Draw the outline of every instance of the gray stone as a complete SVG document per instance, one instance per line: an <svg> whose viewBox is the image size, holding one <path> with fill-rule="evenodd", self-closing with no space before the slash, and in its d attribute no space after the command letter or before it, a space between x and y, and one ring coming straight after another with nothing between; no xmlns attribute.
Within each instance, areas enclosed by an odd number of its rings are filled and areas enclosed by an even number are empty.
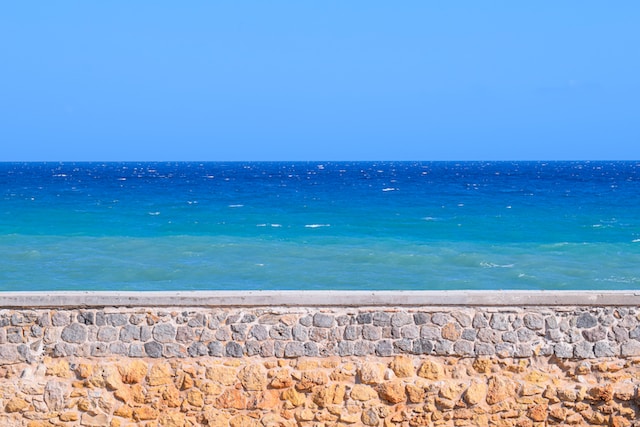
<svg viewBox="0 0 640 427"><path fill-rule="evenodd" d="M319 356L319 350L317 344L313 342L308 342L304 344L304 355L308 357L315 357Z"/></svg>
<svg viewBox="0 0 640 427"><path fill-rule="evenodd" d="M469 341L475 341L477 337L477 330L469 328L463 330L461 336L462 339Z"/></svg>
<svg viewBox="0 0 640 427"><path fill-rule="evenodd" d="M514 357L519 358L529 358L533 356L533 349L531 345L523 344L518 344L515 346Z"/></svg>
<svg viewBox="0 0 640 427"><path fill-rule="evenodd" d="M61 411L65 408L65 405L68 393L67 386L63 383L55 381L48 381L46 385L45 384L43 399L49 410L54 412Z"/></svg>
<svg viewBox="0 0 640 427"><path fill-rule="evenodd" d="M195 333L194 329L187 326L178 326L178 329L176 333L176 341L184 343L188 343L193 341L195 337Z"/></svg>
<svg viewBox="0 0 640 427"><path fill-rule="evenodd" d="M599 326L592 329L582 331L582 335L587 341L594 342L603 340L607 338L607 331L603 326Z"/></svg>
<svg viewBox="0 0 640 427"><path fill-rule="evenodd" d="M636 341L627 341L621 345L621 355L624 357L631 357L640 356L640 342Z"/></svg>
<svg viewBox="0 0 640 427"><path fill-rule="evenodd" d="M177 357L182 358L187 356L187 352L183 345L172 343L166 343L163 347L163 357L168 358Z"/></svg>
<svg viewBox="0 0 640 427"><path fill-rule="evenodd" d="M153 341L151 341L144 344L144 346L145 352L148 357L154 358L158 358L162 357L163 346L159 342Z"/></svg>
<svg viewBox="0 0 640 427"><path fill-rule="evenodd" d="M557 319L553 316L549 316L545 318L545 323L547 330L550 329L558 329L558 324Z"/></svg>
<svg viewBox="0 0 640 427"><path fill-rule="evenodd" d="M141 327L132 325L125 325L120 331L119 337L120 341L127 343L132 342L136 340L140 340L141 332Z"/></svg>
<svg viewBox="0 0 640 427"><path fill-rule="evenodd" d="M328 328L332 327L334 323L334 319L332 315L328 315L323 313L316 313L313 317L313 324L315 327Z"/></svg>
<svg viewBox="0 0 640 427"><path fill-rule="evenodd" d="M375 312L373 315L373 325L376 326L383 326L381 327L390 326L391 324L391 317L389 313L385 312L382 312L378 311L380 312Z"/></svg>
<svg viewBox="0 0 640 427"><path fill-rule="evenodd" d="M489 323L483 314L484 313L477 312L474 316L472 323L472 326L477 329L483 328L487 328L489 325Z"/></svg>
<svg viewBox="0 0 640 427"><path fill-rule="evenodd" d="M461 356L475 356L474 347L474 343L467 341L461 340L454 343L453 350L454 354Z"/></svg>
<svg viewBox="0 0 640 427"><path fill-rule="evenodd" d="M84 311L86 312L82 312L78 313L77 318L78 323L84 324L87 325L93 325L95 322L95 313L90 311Z"/></svg>
<svg viewBox="0 0 640 427"><path fill-rule="evenodd" d="M101 342L96 342L91 344L90 354L94 357L102 357L110 355L109 346L107 343Z"/></svg>
<svg viewBox="0 0 640 427"><path fill-rule="evenodd" d="M44 328L38 325L33 325L30 329L30 331L31 337L38 338L42 337L44 333Z"/></svg>
<svg viewBox="0 0 640 427"><path fill-rule="evenodd" d="M635 328L629 332L629 336L631 339L638 340L640 341L640 327L637 327Z"/></svg>
<svg viewBox="0 0 640 427"><path fill-rule="evenodd" d="M364 339L374 341L380 340L382 336L382 332L380 327L372 326L374 325L368 325L368 324L363 326L362 331L362 335Z"/></svg>
<svg viewBox="0 0 640 427"><path fill-rule="evenodd" d="M249 332L249 338L254 338L259 341L263 341L267 339L268 337L268 331L266 327L261 324L257 324L252 326Z"/></svg>
<svg viewBox="0 0 640 427"><path fill-rule="evenodd" d="M371 312L365 312L363 313L359 313L356 317L356 322L359 324L371 324L373 320L373 316Z"/></svg>
<svg viewBox="0 0 640 427"><path fill-rule="evenodd" d="M228 342L225 347L225 355L229 357L233 357L238 358L243 357L243 347L239 344L235 342Z"/></svg>
<svg viewBox="0 0 640 427"><path fill-rule="evenodd" d="M86 341L87 337L87 331L86 326L77 323L73 323L63 329L61 335L62 340L69 343L82 343Z"/></svg>
<svg viewBox="0 0 640 427"><path fill-rule="evenodd" d="M126 325L128 323L128 319L126 315L121 313L112 313L106 315L106 323L109 325L117 327Z"/></svg>
<svg viewBox="0 0 640 427"><path fill-rule="evenodd" d="M284 356L287 358L295 358L303 356L305 352L303 343L299 342L288 342L285 347Z"/></svg>
<svg viewBox="0 0 640 427"><path fill-rule="evenodd" d="M257 316L251 313L246 313L248 314L244 314L244 315L240 321L242 322L240 323L251 323L256 321L257 320Z"/></svg>
<svg viewBox="0 0 640 427"><path fill-rule="evenodd" d="M132 343L129 348L129 352L128 353L129 357L144 357L146 352L143 345L140 343Z"/></svg>
<svg viewBox="0 0 640 427"><path fill-rule="evenodd" d="M413 341L412 349L412 353L417 354L432 354L434 346L432 341L424 338L420 338Z"/></svg>
<svg viewBox="0 0 640 427"><path fill-rule="evenodd" d="M525 327L531 330L542 330L544 327L544 319L541 315L532 313L526 313L523 319Z"/></svg>
<svg viewBox="0 0 640 427"><path fill-rule="evenodd" d="M17 352L19 356L19 360L24 361L28 363L32 363L36 360L29 347L30 346L24 345L26 344L22 344L18 346L17 347Z"/></svg>
<svg viewBox="0 0 640 427"><path fill-rule="evenodd" d="M196 328L205 327L207 324L207 320L205 315L200 313L189 319L187 326L192 327L198 327Z"/></svg>
<svg viewBox="0 0 640 427"><path fill-rule="evenodd" d="M507 331L502 334L502 341L512 343L516 343L518 339L518 336L516 332L512 331Z"/></svg>
<svg viewBox="0 0 640 427"><path fill-rule="evenodd" d="M174 325L169 323L162 323L153 327L152 333L154 340L160 343L170 343L174 341L177 333L176 329Z"/></svg>
<svg viewBox="0 0 640 427"><path fill-rule="evenodd" d="M451 341L441 339L435 342L434 351L436 355L451 355L453 352L453 342Z"/></svg>
<svg viewBox="0 0 640 427"><path fill-rule="evenodd" d="M432 326L423 326L421 327L420 336L422 338L434 340L439 339L441 336L441 332L439 328Z"/></svg>
<svg viewBox="0 0 640 427"><path fill-rule="evenodd" d="M75 356L76 352L76 346L68 343L56 343L53 349L53 357L62 357ZM0 349L0 361L2 358L2 352Z"/></svg>
<svg viewBox="0 0 640 427"><path fill-rule="evenodd" d="M594 348L594 353L597 358L603 357L613 357L618 355L619 351L607 341L600 341L595 343Z"/></svg>
<svg viewBox="0 0 640 427"><path fill-rule="evenodd" d="M25 342L23 335L23 329L20 327L11 327L7 329L6 341L10 343L17 344L19 344Z"/></svg>
<svg viewBox="0 0 640 427"><path fill-rule="evenodd" d="M405 312L398 312L394 314L393 314L391 318L391 326L396 327L400 327L406 325L408 325L412 323L412 316Z"/></svg>
<svg viewBox="0 0 640 427"><path fill-rule="evenodd" d="M577 317L576 322L576 327L583 329L587 329L596 326L597 322L597 320L595 316L588 312L583 313Z"/></svg>
<svg viewBox="0 0 640 427"><path fill-rule="evenodd" d="M307 327L311 326L313 322L313 318L309 315L308 315L300 318L299 321L300 324Z"/></svg>
<svg viewBox="0 0 640 427"><path fill-rule="evenodd" d="M495 345L495 350L497 355L502 358L513 357L514 357L515 353L515 347L513 344L509 343L499 343Z"/></svg>
<svg viewBox="0 0 640 427"><path fill-rule="evenodd" d="M359 339L362 337L362 327L357 325L349 325L345 327L344 334L344 339L347 340L351 341Z"/></svg>
<svg viewBox="0 0 640 427"><path fill-rule="evenodd" d="M115 355L124 355L128 354L128 350L127 345L121 342L114 342L110 344L109 345L109 350L110 354Z"/></svg>
<svg viewBox="0 0 640 427"><path fill-rule="evenodd" d="M495 348L493 345L486 343L475 343L475 354L478 356L483 356L494 355L495 353Z"/></svg>
<svg viewBox="0 0 640 427"><path fill-rule="evenodd" d="M273 352L276 358L283 358L284 356L284 352L286 344L285 342L281 341L274 341Z"/></svg>
<svg viewBox="0 0 640 427"><path fill-rule="evenodd" d="M574 355L576 358L583 359L591 358L595 357L594 352L594 345L589 342L583 341L576 344L574 348Z"/></svg>
<svg viewBox="0 0 640 427"><path fill-rule="evenodd" d="M478 337L477 337L480 342L490 343L495 344L501 342L501 335L499 331L488 328L483 328L478 331Z"/></svg>
<svg viewBox="0 0 640 427"><path fill-rule="evenodd" d="M261 342L254 340L250 340L252 341L248 341L245 343L245 347L246 355L248 356L252 356L259 355L260 353L261 346Z"/></svg>
<svg viewBox="0 0 640 427"><path fill-rule="evenodd" d="M516 330L524 326L524 323L522 318L520 317L516 317L514 318L515 315L511 315L509 316L509 320L511 323L511 328L515 330Z"/></svg>
<svg viewBox="0 0 640 427"><path fill-rule="evenodd" d="M520 342L527 343L534 339L536 337L536 333L532 330L527 328L521 328L517 330L518 339Z"/></svg>
<svg viewBox="0 0 640 427"><path fill-rule="evenodd" d="M66 326L70 324L71 322L71 315L70 313L65 311L60 311L62 312L55 312L51 317L51 321L53 326Z"/></svg>
<svg viewBox="0 0 640 427"><path fill-rule="evenodd" d="M461 327L466 328L472 325L472 318L467 313L460 311L456 311L450 314L455 319L456 319L458 323Z"/></svg>
<svg viewBox="0 0 640 427"><path fill-rule="evenodd" d="M573 346L571 344L563 342L561 342L554 345L554 352L555 356L562 359L566 359L573 358L574 354Z"/></svg>
<svg viewBox="0 0 640 427"><path fill-rule="evenodd" d="M346 356L353 356L354 346L353 342L349 341L342 341L340 342L339 342L337 347L338 355L343 357Z"/></svg>
<svg viewBox="0 0 640 427"><path fill-rule="evenodd" d="M140 341L146 342L152 339L152 328L149 326L141 326L140 329Z"/></svg>
<svg viewBox="0 0 640 427"><path fill-rule="evenodd" d="M429 322L430 321L430 317L431 316L426 313L414 313L413 317L415 325L423 325Z"/></svg>
<svg viewBox="0 0 640 427"><path fill-rule="evenodd" d="M490 325L493 330L505 331L509 329L509 325L508 316L502 313L495 313L491 316Z"/></svg>
<svg viewBox="0 0 640 427"><path fill-rule="evenodd" d="M227 341L231 339L231 333L227 325L224 328L218 329L215 333L215 338L219 341Z"/></svg>
<svg viewBox="0 0 640 427"><path fill-rule="evenodd" d="M549 340L555 342L559 342L562 340L563 336L562 332L558 329L547 329L547 331L545 337Z"/></svg>
<svg viewBox="0 0 640 427"><path fill-rule="evenodd" d="M582 336L579 331L575 330L571 330L566 333L565 340L570 343L575 343L581 341L582 341Z"/></svg>
<svg viewBox="0 0 640 427"><path fill-rule="evenodd" d="M354 356L364 356L372 354L375 352L375 344L370 341L359 340L354 343Z"/></svg>
<svg viewBox="0 0 640 427"><path fill-rule="evenodd" d="M194 357L205 356L209 354L207 346L204 343L200 342L193 342L187 349L187 354L188 352L189 356Z"/></svg>
<svg viewBox="0 0 640 427"><path fill-rule="evenodd" d="M118 337L118 329L108 326L103 326L98 329L97 337L98 341L105 342L109 342L116 341Z"/></svg>
<svg viewBox="0 0 640 427"><path fill-rule="evenodd" d="M307 328L299 324L297 324L293 326L292 331L292 336L294 340L303 342L308 340L308 333ZM286 355L286 347L285 349L285 357Z"/></svg>
<svg viewBox="0 0 640 427"><path fill-rule="evenodd" d="M207 345L208 353L211 356L219 357L223 355L223 346L221 342L217 341L212 341Z"/></svg>
<svg viewBox="0 0 640 427"><path fill-rule="evenodd" d="M418 326L414 325L407 325L401 328L401 335L403 338L414 339L418 338L420 335L420 331Z"/></svg>
<svg viewBox="0 0 640 427"><path fill-rule="evenodd" d="M439 326L442 326L449 322L449 317L446 315L442 313L433 313L431 317L431 322Z"/></svg>
<svg viewBox="0 0 640 427"><path fill-rule="evenodd" d="M232 333L231 335L233 340L238 341L243 341L246 339L246 335L248 327L247 324L239 323L241 324L233 324L230 326Z"/></svg>
<svg viewBox="0 0 640 427"><path fill-rule="evenodd" d="M275 353L273 341L265 341L261 343L260 352L260 356L263 357L273 357Z"/></svg>
<svg viewBox="0 0 640 427"><path fill-rule="evenodd" d="M271 327L269 334L273 339L280 340L289 340L292 338L291 329L284 324L280 323Z"/></svg>
<svg viewBox="0 0 640 427"><path fill-rule="evenodd" d="M376 344L375 349L375 354L381 357L387 357L392 355L393 353L393 346L390 340L381 340Z"/></svg>
<svg viewBox="0 0 640 427"><path fill-rule="evenodd" d="M347 315L341 315L336 317L336 321L339 326L345 326L352 323L352 317Z"/></svg>
<svg viewBox="0 0 640 427"><path fill-rule="evenodd" d="M629 330L619 325L614 325L612 329L615 339L616 342L621 343L628 341L629 337Z"/></svg>

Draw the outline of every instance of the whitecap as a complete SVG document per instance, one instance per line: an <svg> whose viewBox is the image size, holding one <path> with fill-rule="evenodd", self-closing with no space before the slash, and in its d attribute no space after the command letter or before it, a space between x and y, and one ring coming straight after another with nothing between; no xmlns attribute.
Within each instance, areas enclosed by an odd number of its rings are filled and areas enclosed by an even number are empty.
<svg viewBox="0 0 640 427"><path fill-rule="evenodd" d="M260 223L262 224L256 224L257 227L265 227L268 225L264 223Z"/></svg>
<svg viewBox="0 0 640 427"><path fill-rule="evenodd" d="M306 227L304 228L315 228L326 227L330 227L330 224L308 224L304 226Z"/></svg>
<svg viewBox="0 0 640 427"><path fill-rule="evenodd" d="M480 265L481 267L486 268L513 268L514 266L514 264L498 264L485 262L481 262Z"/></svg>
<svg viewBox="0 0 640 427"><path fill-rule="evenodd" d="M283 226L280 224L271 224L271 227L275 228L279 228Z"/></svg>
<svg viewBox="0 0 640 427"><path fill-rule="evenodd" d="M631 241L634 243L639 243L640 241L640 239L635 239Z"/></svg>
<svg viewBox="0 0 640 427"><path fill-rule="evenodd" d="M394 191L398 190L398 188L390 187L386 187L388 188L383 188L382 190L383 192Z"/></svg>
<svg viewBox="0 0 640 427"><path fill-rule="evenodd" d="M156 211L157 212L148 212L148 214L152 216L156 216L160 215L160 212Z"/></svg>
<svg viewBox="0 0 640 427"><path fill-rule="evenodd" d="M427 217L422 218L423 220L431 222L431 221L435 221L438 219L434 217L427 216Z"/></svg>
<svg viewBox="0 0 640 427"><path fill-rule="evenodd" d="M244 207L244 205L242 204L232 204L227 206L230 208L237 208Z"/></svg>
<svg viewBox="0 0 640 427"><path fill-rule="evenodd" d="M128 179L124 177L120 177L122 178L119 178L116 180L121 181L125 181Z"/></svg>

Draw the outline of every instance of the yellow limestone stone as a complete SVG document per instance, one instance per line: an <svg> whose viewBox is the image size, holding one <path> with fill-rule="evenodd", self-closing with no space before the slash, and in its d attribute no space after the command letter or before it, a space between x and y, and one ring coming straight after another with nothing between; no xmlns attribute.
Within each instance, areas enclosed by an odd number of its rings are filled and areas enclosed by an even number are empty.
<svg viewBox="0 0 640 427"><path fill-rule="evenodd" d="M165 385L173 383L173 372L169 364L165 363L157 363L151 367L147 377L147 383L151 386Z"/></svg>
<svg viewBox="0 0 640 427"><path fill-rule="evenodd" d="M299 406L305 403L305 395L298 392L293 388L291 388L284 391L281 396L282 399L287 401L291 403L291 404L295 406Z"/></svg>
<svg viewBox="0 0 640 427"><path fill-rule="evenodd" d="M23 399L19 398L13 398L6 403L5 408L6 412L9 413L13 413L22 411L27 408L28 408L29 404L28 402Z"/></svg>
<svg viewBox="0 0 640 427"><path fill-rule="evenodd" d="M487 384L475 381L474 381L465 392L463 398L468 405L473 406L485 400L487 391Z"/></svg>
<svg viewBox="0 0 640 427"><path fill-rule="evenodd" d="M358 370L358 376L361 383L366 384L381 384L384 380L384 376L385 366L381 364L372 362L364 362Z"/></svg>
<svg viewBox="0 0 640 427"><path fill-rule="evenodd" d="M138 360L128 361L124 363L118 365L118 369L120 373L122 382L126 384L132 384L141 382L147 375L148 371L147 365L145 362Z"/></svg>
<svg viewBox="0 0 640 427"><path fill-rule="evenodd" d="M390 402L394 404L406 401L406 397L405 388L403 384L399 381L391 381L383 384L379 387L378 393L381 399Z"/></svg>
<svg viewBox="0 0 640 427"><path fill-rule="evenodd" d="M413 363L413 359L407 356L396 356L392 362L391 361L390 367L394 372L397 377L403 378L407 377L411 377L415 374L415 369Z"/></svg>
<svg viewBox="0 0 640 427"><path fill-rule="evenodd" d="M429 360L425 360L422 364L418 371L417 375L424 378L431 380L439 380L444 378L444 367L440 364L434 361Z"/></svg>
<svg viewBox="0 0 640 427"><path fill-rule="evenodd" d="M219 383L223 385L228 386L235 384L237 381L236 368L219 365L215 365L213 366L207 367L205 374L206 378Z"/></svg>
<svg viewBox="0 0 640 427"><path fill-rule="evenodd" d="M351 399L362 401L368 401L377 398L377 392L370 386L363 384L357 384L353 386L350 395Z"/></svg>
<svg viewBox="0 0 640 427"><path fill-rule="evenodd" d="M260 365L256 364L252 364L241 369L238 375L238 378L245 390L250 391L258 391L263 390L266 386L267 379L265 370Z"/></svg>

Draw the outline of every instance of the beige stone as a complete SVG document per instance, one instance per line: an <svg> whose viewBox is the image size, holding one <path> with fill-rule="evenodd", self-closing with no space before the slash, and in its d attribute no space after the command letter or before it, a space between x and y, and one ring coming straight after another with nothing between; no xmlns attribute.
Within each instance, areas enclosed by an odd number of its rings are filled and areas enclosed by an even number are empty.
<svg viewBox="0 0 640 427"><path fill-rule="evenodd" d="M269 386L276 389L281 389L290 387L293 385L293 381L291 375L289 371L285 369L280 369L274 373Z"/></svg>
<svg viewBox="0 0 640 427"><path fill-rule="evenodd" d="M252 364L241 369L238 374L238 378L245 390L250 391L258 391L263 390L266 386L267 381L265 369L261 365L257 364Z"/></svg>
<svg viewBox="0 0 640 427"><path fill-rule="evenodd" d="M406 356L396 356L392 362L391 361L390 367L393 371L397 377L401 378L410 377L414 376L415 370L413 362L413 358Z"/></svg>
<svg viewBox="0 0 640 427"><path fill-rule="evenodd" d="M538 404L530 408L527 414L529 418L536 422L541 422L547 420L548 409L547 405L542 404Z"/></svg>
<svg viewBox="0 0 640 427"><path fill-rule="evenodd" d="M460 338L461 334L461 328L457 324L453 323L447 323L442 327L441 334L444 339L452 341L456 341Z"/></svg>
<svg viewBox="0 0 640 427"><path fill-rule="evenodd" d="M444 367L440 364L434 361L430 360L425 360L422 364L418 371L417 375L424 378L431 380L440 380L444 378Z"/></svg>
<svg viewBox="0 0 640 427"><path fill-rule="evenodd" d="M149 371L147 378L147 383L151 386L165 385L173 383L173 371L171 367L168 363L158 363L153 365Z"/></svg>
<svg viewBox="0 0 640 427"><path fill-rule="evenodd" d="M380 423L380 419L376 411L372 408L368 408L368 409L363 410L361 418L362 423L368 426L376 426Z"/></svg>
<svg viewBox="0 0 640 427"><path fill-rule="evenodd" d="M384 380L384 376L385 366L379 363L369 362L365 362L359 367L358 372L359 381L364 384L381 384Z"/></svg>
<svg viewBox="0 0 640 427"><path fill-rule="evenodd" d="M247 406L247 398L245 394L239 390L234 388L228 388L215 400L215 404L217 408L224 409L245 409Z"/></svg>
<svg viewBox="0 0 640 427"><path fill-rule="evenodd" d="M206 368L205 374L206 378L226 386L234 385L238 380L235 368L221 365L214 365Z"/></svg>
<svg viewBox="0 0 640 427"><path fill-rule="evenodd" d="M510 397L514 395L514 387L505 379L501 377L494 375L489 379L487 392L486 401L489 405L493 405L503 401Z"/></svg>
<svg viewBox="0 0 640 427"><path fill-rule="evenodd" d="M202 392L198 390L190 390L187 394L187 402L191 405L196 407L200 407L204 406L204 397Z"/></svg>
<svg viewBox="0 0 640 427"><path fill-rule="evenodd" d="M305 399L304 394L297 392L293 387L282 392L281 398L291 403L292 405L297 406L303 405L305 403Z"/></svg>
<svg viewBox="0 0 640 427"><path fill-rule="evenodd" d="M137 421L144 421L157 419L159 414L156 410L149 406L142 406L133 410L133 418Z"/></svg>
<svg viewBox="0 0 640 427"><path fill-rule="evenodd" d="M260 422L246 415L242 414L231 418L229 421L229 427L262 427Z"/></svg>
<svg viewBox="0 0 640 427"><path fill-rule="evenodd" d="M5 410L7 413L11 413L20 412L28 408L29 407L29 403L25 400L21 398L15 398L11 399L7 402L5 406Z"/></svg>
<svg viewBox="0 0 640 427"><path fill-rule="evenodd" d="M487 386L485 383L474 381L464 392L463 398L466 403L471 406L477 405L486 399L487 391Z"/></svg>
<svg viewBox="0 0 640 427"><path fill-rule="evenodd" d="M312 396L312 401L320 407L325 407L332 404L343 404L346 388L343 384L333 384L326 386L319 386L315 387Z"/></svg>
<svg viewBox="0 0 640 427"><path fill-rule="evenodd" d="M59 415L60 420L64 422L70 422L77 421L79 418L79 414L75 412L67 411L69 412L64 412Z"/></svg>
<svg viewBox="0 0 640 427"><path fill-rule="evenodd" d="M422 387L418 385L414 384L407 384L405 389L407 394L408 399L410 403L420 403L424 401L426 397L426 390Z"/></svg>
<svg viewBox="0 0 640 427"><path fill-rule="evenodd" d="M92 415L88 413L83 413L80 420L80 425L88 427L104 427L109 425L109 420L107 414L102 414Z"/></svg>
<svg viewBox="0 0 640 427"><path fill-rule="evenodd" d="M121 376L122 382L126 384L132 384L141 382L147 375L148 371L147 365L145 362L138 360L131 361L127 361L118 365L118 369Z"/></svg>
<svg viewBox="0 0 640 427"><path fill-rule="evenodd" d="M327 384L328 378L326 373L322 371L305 371L301 374L299 382L295 386L297 390L304 391L310 391L314 386Z"/></svg>
<svg viewBox="0 0 640 427"><path fill-rule="evenodd" d="M400 381L391 381L383 384L379 386L378 393L382 400L387 401L394 404L406 401L407 397L406 398L405 387Z"/></svg>

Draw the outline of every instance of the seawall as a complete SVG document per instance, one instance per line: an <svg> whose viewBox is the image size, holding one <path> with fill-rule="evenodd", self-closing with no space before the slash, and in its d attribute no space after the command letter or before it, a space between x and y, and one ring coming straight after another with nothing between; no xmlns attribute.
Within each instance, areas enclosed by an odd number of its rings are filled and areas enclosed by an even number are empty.
<svg viewBox="0 0 640 427"><path fill-rule="evenodd" d="M252 292L108 292L0 293L0 426L222 426L241 427L294 426L490 426L603 425L621 427L640 426L640 292L534 292L522 291L380 292Z"/></svg>

